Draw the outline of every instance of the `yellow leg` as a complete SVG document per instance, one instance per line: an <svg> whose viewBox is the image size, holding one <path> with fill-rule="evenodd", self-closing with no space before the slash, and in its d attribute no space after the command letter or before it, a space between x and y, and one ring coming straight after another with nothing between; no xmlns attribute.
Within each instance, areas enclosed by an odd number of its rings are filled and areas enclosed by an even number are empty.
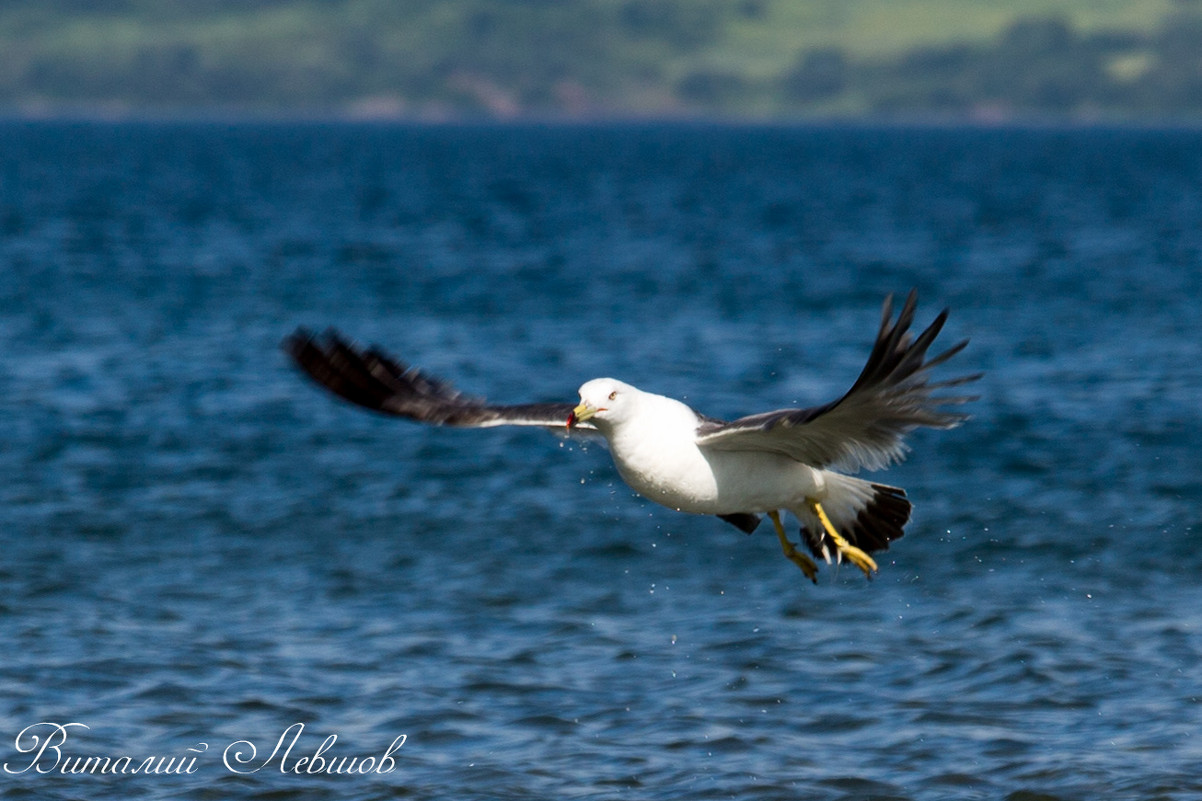
<svg viewBox="0 0 1202 801"><path fill-rule="evenodd" d="M854 565L863 571L869 579L878 569L877 563L866 552L851 544L837 532L819 501L807 498L807 503L811 511L816 515L831 539L835 544L841 557L844 557Z"/></svg>
<svg viewBox="0 0 1202 801"><path fill-rule="evenodd" d="M798 551L794 545L788 540L777 511L767 512L774 526L785 556L800 568L805 575L813 582L817 583L818 568L815 562L806 555Z"/></svg>

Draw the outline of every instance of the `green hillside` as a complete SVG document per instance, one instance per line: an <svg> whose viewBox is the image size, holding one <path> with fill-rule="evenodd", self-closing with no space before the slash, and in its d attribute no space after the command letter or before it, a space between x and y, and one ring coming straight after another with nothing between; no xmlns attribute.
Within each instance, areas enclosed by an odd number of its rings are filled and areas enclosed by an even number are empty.
<svg viewBox="0 0 1202 801"><path fill-rule="evenodd" d="M1197 0L1014 0L1004 4L980 0L419 0L7 0L0 8L0 105L19 113L183 113L199 110L433 118L476 116L642 116L709 115L764 118L875 115L951 115L1174 118L1202 116L1202 3Z"/></svg>

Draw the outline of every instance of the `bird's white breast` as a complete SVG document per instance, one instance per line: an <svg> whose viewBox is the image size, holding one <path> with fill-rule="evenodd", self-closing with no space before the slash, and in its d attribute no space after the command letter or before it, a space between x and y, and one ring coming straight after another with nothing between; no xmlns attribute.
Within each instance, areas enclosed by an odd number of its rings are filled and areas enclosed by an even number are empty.
<svg viewBox="0 0 1202 801"><path fill-rule="evenodd" d="M708 514L761 511L786 507L814 485L814 470L787 457L761 452L716 451L696 445L697 415L688 406L669 398L643 393L636 413L616 422L608 433L614 462L624 481L646 498L681 511Z"/></svg>
<svg viewBox="0 0 1202 801"><path fill-rule="evenodd" d="M615 464L623 478L633 489L648 498L678 508L685 508L714 499L717 494L716 478L694 440L698 417L687 406L671 399L648 394L641 397L638 412L614 427L610 437L611 450Z"/></svg>

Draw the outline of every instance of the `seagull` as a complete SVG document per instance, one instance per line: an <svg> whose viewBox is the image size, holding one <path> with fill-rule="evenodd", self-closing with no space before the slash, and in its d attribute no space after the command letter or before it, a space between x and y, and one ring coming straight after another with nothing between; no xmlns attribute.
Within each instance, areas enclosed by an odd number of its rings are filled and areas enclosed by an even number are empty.
<svg viewBox="0 0 1202 801"><path fill-rule="evenodd" d="M527 426L604 436L620 477L639 495L680 512L716 516L750 535L766 515L771 521L785 556L815 583L819 569L814 559L851 563L870 578L879 568L869 553L887 549L910 520L911 504L903 489L850 475L860 469L879 470L902 460L908 451L905 436L918 427L950 429L968 419L966 414L944 408L976 400L976 396L935 393L980 379L980 373L934 382L928 372L964 349L967 339L929 359L927 352L949 317L946 308L916 337L910 331L918 298L912 290L894 320L892 294L884 300L879 330L865 366L849 390L838 400L810 408L785 408L726 421L701 414L679 400L648 392L613 378L593 378L579 387L579 402L498 405L459 393L451 384L403 363L374 346L362 349L331 329L317 336L302 328L286 338L282 346L304 373L337 396L369 410L434 425L465 427ZM786 511L798 520L809 556L789 540L780 517Z"/></svg>

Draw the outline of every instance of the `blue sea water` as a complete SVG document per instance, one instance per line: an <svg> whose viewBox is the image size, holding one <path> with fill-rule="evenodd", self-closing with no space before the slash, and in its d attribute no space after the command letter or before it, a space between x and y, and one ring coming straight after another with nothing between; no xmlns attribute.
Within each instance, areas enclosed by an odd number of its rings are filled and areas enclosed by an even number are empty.
<svg viewBox="0 0 1202 801"><path fill-rule="evenodd" d="M320 799L1189 799L1202 797L1202 135L1195 131L634 126L388 127L306 124L88 124L0 123L0 792L6 798ZM333 400L292 369L278 344L295 326L336 327L496 401L571 401L584 379L610 374L722 417L833 399L854 381L873 337L884 295L919 290L921 323L950 306L945 341L972 340L943 374L985 371L968 425L916 435L910 460L877 477L908 489L916 514L870 583L852 569L826 570L814 587L785 559L767 526L750 537L714 519L676 514L631 495L603 451L530 430L442 431L370 415ZM165 776L62 772L88 756L177 762ZM356 756L356 773L308 772Z"/></svg>

